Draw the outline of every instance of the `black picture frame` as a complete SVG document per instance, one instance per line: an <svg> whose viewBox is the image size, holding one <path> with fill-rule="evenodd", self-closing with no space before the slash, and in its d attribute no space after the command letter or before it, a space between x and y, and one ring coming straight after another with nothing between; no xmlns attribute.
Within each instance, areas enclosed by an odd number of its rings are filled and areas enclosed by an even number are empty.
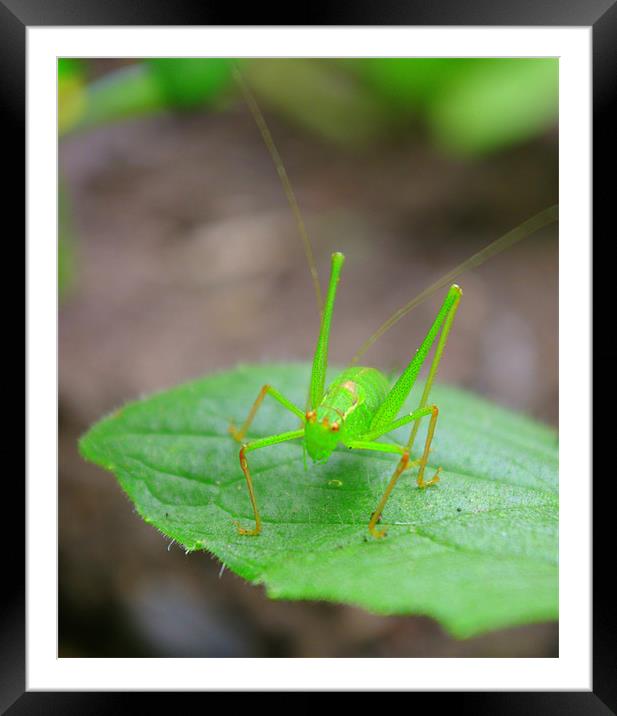
<svg viewBox="0 0 617 716"><path fill-rule="evenodd" d="M4 212L11 212L17 228L25 222L25 90L26 28L31 26L148 25L236 25L240 15L244 25L407 25L592 26L593 48L593 224L596 237L615 223L608 220L614 203L609 193L615 182L604 179L614 175L616 114L611 105L617 93L617 0L493 0L490 4L480 0L442 0L432 3L415 0L383 0L378 4L359 1L354 3L313 3L309 8L289 6L283 19L279 11L256 3L247 9L206 1L191 3L180 0L154 0L144 3L109 0L0 0L0 46L2 50L0 93L5 136L13 138L6 143L4 175L11 178L5 190ZM593 692L544 692L433 694L429 697L456 697L459 711L463 705L473 713L510 714L600 714L617 713L617 610L609 602L612 557L609 549L614 539L609 512L614 510L608 493L614 476L606 471L593 489ZM56 713L69 714L118 713L138 704L130 694L25 691L25 570L22 550L13 546L4 550L0 648L0 709L7 714ZM19 521L23 513L18 507L24 499L24 485L13 475L4 474L3 505ZM595 279L593 291L595 329L602 325L601 308L609 305L610 280ZM611 445L608 432L613 422L609 419L595 422L593 445ZM608 344L596 351L595 358L615 358L615 350ZM609 241L594 241L596 255ZM147 710L141 694L137 712ZM11 533L18 536L25 525L18 525ZM156 695L159 708L165 695ZM586 335L580 341L585 350ZM14 536L10 543L19 544Z"/></svg>

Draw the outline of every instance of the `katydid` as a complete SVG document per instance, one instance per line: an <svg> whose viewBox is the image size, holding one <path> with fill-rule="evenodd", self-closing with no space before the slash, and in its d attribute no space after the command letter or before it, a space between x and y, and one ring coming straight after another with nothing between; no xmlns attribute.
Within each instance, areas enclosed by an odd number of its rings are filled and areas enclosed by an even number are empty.
<svg viewBox="0 0 617 716"><path fill-rule="evenodd" d="M241 445L239 456L254 514L255 525L251 530L235 524L241 535L260 535L262 525L247 458L249 452L294 440L302 440L306 451L315 463L325 463L338 446L354 450L377 451L399 456L398 462L381 498L368 521L368 530L375 539L385 537L386 529L376 529L387 501L401 475L409 468L417 467L417 486L423 489L434 485L439 481L440 467L428 479L424 479L439 412L438 406L429 402L430 393L462 295L462 289L456 284L450 285L436 317L412 359L393 385L377 368L357 366L359 359L377 339L411 310L466 270L475 267L558 218L558 206L552 206L537 214L489 245L441 278L395 313L364 343L347 368L325 387L331 323L339 280L345 259L342 253L332 253L329 283L324 305L310 243L290 182L259 107L239 72L236 68L234 73L273 159L300 231L313 279L321 320L319 333L313 358L308 403L304 411L269 384L263 386L240 429L231 424L229 431ZM262 402L268 395L301 420L299 429L244 442L252 422ZM401 410L435 342L436 346L422 395L414 411L401 415ZM380 438L396 429L411 424L409 438L404 445L379 442ZM415 456L414 443L421 420L429 417L428 431L421 451Z"/></svg>

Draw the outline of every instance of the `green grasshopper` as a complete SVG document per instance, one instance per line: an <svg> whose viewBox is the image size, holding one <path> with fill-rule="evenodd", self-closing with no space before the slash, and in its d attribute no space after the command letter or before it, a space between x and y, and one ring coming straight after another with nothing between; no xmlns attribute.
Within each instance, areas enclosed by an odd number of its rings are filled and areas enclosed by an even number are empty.
<svg viewBox="0 0 617 716"><path fill-rule="evenodd" d="M343 253L332 253L330 279L324 304L310 243L290 182L259 107L237 69L234 73L273 159L300 231L312 276L321 317L320 329L313 358L308 405L303 411L271 385L263 385L240 429L230 424L229 432L241 445L239 456L254 514L255 527L249 530L235 523L241 535L259 535L262 527L246 453L292 440L303 440L306 452L316 464L326 462L339 445L351 449L391 453L401 456L382 496L368 522L368 530L374 538L383 538L387 532L376 527L389 497L403 471L418 466L417 484L422 490L439 482L440 467L429 480L425 480L426 468L439 413L438 405L428 403L430 393L462 295L461 287L451 284L437 315L411 361L393 384L377 368L356 366L359 359L373 343L407 313L463 272L483 262L558 218L558 206L552 206L537 214L489 245L444 276L391 316L362 346L346 369L326 388L325 384L331 323L338 285L344 261ZM267 395L299 418L302 428L247 442L243 442L260 406ZM436 340L437 344L422 394L416 409L406 415L399 414ZM396 429L412 423L409 438L404 445L379 442L380 438ZM429 426L421 455L412 460L414 443L421 420L429 416Z"/></svg>

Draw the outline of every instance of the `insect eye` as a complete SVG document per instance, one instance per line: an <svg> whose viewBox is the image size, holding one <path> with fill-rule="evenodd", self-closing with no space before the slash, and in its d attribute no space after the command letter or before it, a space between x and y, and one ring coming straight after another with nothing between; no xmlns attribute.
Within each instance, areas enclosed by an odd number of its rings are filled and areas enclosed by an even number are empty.
<svg viewBox="0 0 617 716"><path fill-rule="evenodd" d="M331 427L331 431L334 432L338 432L339 430L339 424L337 423L333 423Z"/></svg>

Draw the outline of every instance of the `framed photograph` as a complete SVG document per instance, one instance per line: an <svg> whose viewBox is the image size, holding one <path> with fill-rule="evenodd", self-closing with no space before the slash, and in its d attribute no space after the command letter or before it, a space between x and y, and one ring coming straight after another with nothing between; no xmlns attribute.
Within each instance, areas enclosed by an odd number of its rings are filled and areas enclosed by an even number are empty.
<svg viewBox="0 0 617 716"><path fill-rule="evenodd" d="M8 582L19 587L4 609L2 707L15 714L53 708L70 713L117 712L123 691L372 691L464 692L478 713L580 710L601 714L617 707L612 677L615 620L594 601L592 621L591 229L602 225L599 173L611 159L609 102L615 90L617 11L611 2L528 9L507 6L397 10L323 14L322 24L230 25L222 15L159 3L150 13L94 3L31 3L27 8L5 0L2 12L7 136L26 136L27 383L26 560ZM611 503L595 485L593 600L611 572L599 559L611 538L598 510ZM21 212L23 154L16 146L9 211Z"/></svg>

